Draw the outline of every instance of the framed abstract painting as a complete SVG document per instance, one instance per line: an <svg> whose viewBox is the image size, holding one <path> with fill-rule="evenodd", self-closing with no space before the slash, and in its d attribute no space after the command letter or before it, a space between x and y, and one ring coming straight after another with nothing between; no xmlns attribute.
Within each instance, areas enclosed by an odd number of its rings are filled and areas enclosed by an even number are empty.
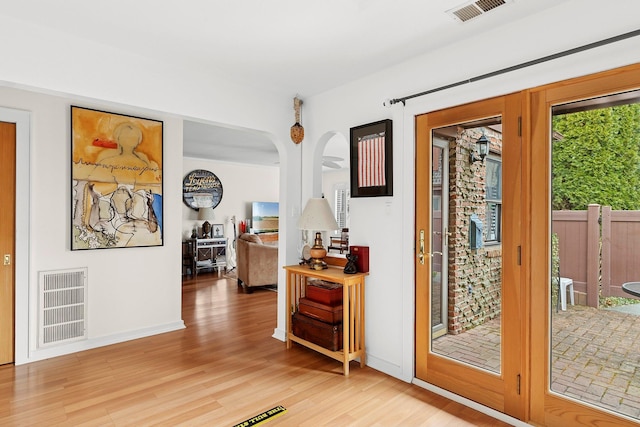
<svg viewBox="0 0 640 427"><path fill-rule="evenodd" d="M351 128L350 133L350 153L351 197L393 196L392 129L392 121L388 119Z"/></svg>
<svg viewBox="0 0 640 427"><path fill-rule="evenodd" d="M84 108L71 105L71 250L80 250L113 248L163 246L163 182L162 175L163 153L163 122L154 120Z"/></svg>

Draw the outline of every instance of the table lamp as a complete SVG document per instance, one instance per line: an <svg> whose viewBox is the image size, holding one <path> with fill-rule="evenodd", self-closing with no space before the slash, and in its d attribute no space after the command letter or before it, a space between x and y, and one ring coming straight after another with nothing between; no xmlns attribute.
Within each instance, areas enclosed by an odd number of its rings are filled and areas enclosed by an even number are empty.
<svg viewBox="0 0 640 427"><path fill-rule="evenodd" d="M208 221L213 221L214 217L214 212L213 208L200 208L198 211L198 220L203 221L202 228L202 238L211 238L211 223Z"/></svg>
<svg viewBox="0 0 640 427"><path fill-rule="evenodd" d="M339 227L332 212L327 200L323 198L311 198L308 201L298 221L298 229L316 231L314 244L310 250L310 268L317 270L327 268L326 264L323 260L327 252L322 243L322 236L321 231L328 231L337 230Z"/></svg>

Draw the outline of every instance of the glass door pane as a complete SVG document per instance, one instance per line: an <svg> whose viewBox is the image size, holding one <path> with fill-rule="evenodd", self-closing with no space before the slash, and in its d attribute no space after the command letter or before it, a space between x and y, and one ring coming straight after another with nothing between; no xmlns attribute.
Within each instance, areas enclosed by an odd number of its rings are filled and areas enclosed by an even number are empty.
<svg viewBox="0 0 640 427"><path fill-rule="evenodd" d="M432 130L433 152L432 195L432 227L431 258L432 266L431 289L432 337L431 352L497 374L501 373L501 321L502 293L501 216L502 208L501 181L502 125L500 116L478 121L457 124ZM484 136L488 141L491 157L480 157L475 142ZM447 178L450 190L444 193L442 184L443 180L441 164L451 164ZM448 139L455 150L446 151L447 162L443 161L442 141ZM440 197L443 202L436 202Z"/></svg>
<svg viewBox="0 0 640 427"><path fill-rule="evenodd" d="M552 109L552 135L551 260L549 311L551 320L550 343L550 390L558 395L640 421L640 298L623 291L623 283L640 281L640 263L637 256L640 250L640 90L556 105Z"/></svg>
<svg viewBox="0 0 640 427"><path fill-rule="evenodd" d="M431 261L432 265L431 292L431 314L432 336L441 336L446 334L447 322L448 276L447 262L448 212L448 181L449 177L448 168L448 140L439 138L434 138L432 150L432 221L431 240L432 254Z"/></svg>

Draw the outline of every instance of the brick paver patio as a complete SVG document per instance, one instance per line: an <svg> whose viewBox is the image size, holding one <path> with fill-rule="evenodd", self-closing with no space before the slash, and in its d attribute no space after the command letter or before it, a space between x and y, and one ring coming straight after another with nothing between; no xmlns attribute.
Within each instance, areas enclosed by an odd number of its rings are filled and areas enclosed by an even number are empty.
<svg viewBox="0 0 640 427"><path fill-rule="evenodd" d="M457 335L444 335L434 340L432 350L435 353L455 359L468 364L500 374L500 342L501 338L500 333L500 317L497 317L479 326Z"/></svg>
<svg viewBox="0 0 640 427"><path fill-rule="evenodd" d="M566 311L552 312L552 368L551 389L559 394L640 420L640 316L632 314L580 306L568 306ZM459 335L446 335L434 340L432 351L494 372L499 372L500 322L499 318Z"/></svg>
<svg viewBox="0 0 640 427"><path fill-rule="evenodd" d="M640 419L640 316L582 306L569 306L566 311L552 314L553 339L552 344L552 390L566 396L635 418Z"/></svg>

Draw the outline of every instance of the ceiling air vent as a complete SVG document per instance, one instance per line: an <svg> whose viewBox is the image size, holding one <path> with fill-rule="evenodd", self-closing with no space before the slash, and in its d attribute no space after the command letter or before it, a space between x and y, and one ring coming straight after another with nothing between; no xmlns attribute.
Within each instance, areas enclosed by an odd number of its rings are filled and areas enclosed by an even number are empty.
<svg viewBox="0 0 640 427"><path fill-rule="evenodd" d="M498 7L512 2L514 0L479 0L477 1L469 2L447 11L447 13L451 15L455 19L461 22L466 22Z"/></svg>

